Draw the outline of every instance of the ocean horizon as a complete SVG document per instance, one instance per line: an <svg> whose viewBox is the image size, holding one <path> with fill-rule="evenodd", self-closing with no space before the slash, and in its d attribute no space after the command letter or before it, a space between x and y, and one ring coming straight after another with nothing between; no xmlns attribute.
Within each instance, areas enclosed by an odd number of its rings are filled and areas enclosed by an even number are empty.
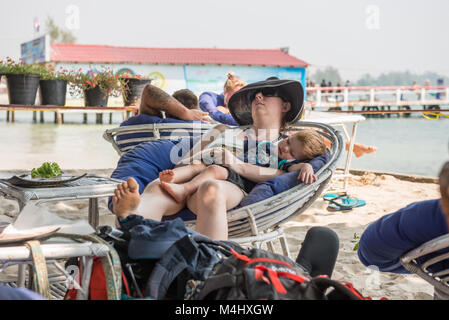
<svg viewBox="0 0 449 320"><path fill-rule="evenodd" d="M0 111L0 134L3 138L0 142L1 157L0 170L30 170L46 161L57 162L64 169L104 169L115 168L119 157L115 150L102 136L104 131L111 128L118 127L122 119L121 113L113 113L112 124L95 124L95 114L88 114L88 124L82 124L83 118L82 114L65 114L65 123L61 125L53 124L54 112L44 112L45 123L32 123L32 111L16 112L15 123L6 122L6 111ZM357 126L356 143L378 147L377 152L357 158L353 155L350 169L370 170L395 173L421 175L436 177L444 162L449 160L449 118L442 117L438 120L427 120L419 113L406 117L400 118L393 114L390 118L367 118ZM343 168L346 158L345 151L337 165ZM109 114L104 114L105 123L109 121ZM347 130L352 131L349 124Z"/></svg>

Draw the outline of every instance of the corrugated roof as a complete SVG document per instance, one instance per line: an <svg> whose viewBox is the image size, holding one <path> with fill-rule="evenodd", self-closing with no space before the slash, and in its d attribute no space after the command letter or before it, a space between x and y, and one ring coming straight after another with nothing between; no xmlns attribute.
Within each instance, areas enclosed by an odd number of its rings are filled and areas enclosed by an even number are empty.
<svg viewBox="0 0 449 320"><path fill-rule="evenodd" d="M292 67L308 67L307 63L278 49L228 49L206 48L148 48L95 45L65 44L57 44L51 44L51 61L56 62L101 63L127 63L150 64L183 64L187 65L192 64L201 65L205 64L230 65L256 65L269 66Z"/></svg>

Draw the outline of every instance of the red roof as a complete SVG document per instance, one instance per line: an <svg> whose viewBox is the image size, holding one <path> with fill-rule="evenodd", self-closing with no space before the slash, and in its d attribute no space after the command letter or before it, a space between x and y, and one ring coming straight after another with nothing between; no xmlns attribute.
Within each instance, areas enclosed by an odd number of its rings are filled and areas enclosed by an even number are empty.
<svg viewBox="0 0 449 320"><path fill-rule="evenodd" d="M56 62L101 63L127 63L150 64L183 64L187 65L191 64L202 65L206 64L229 65L256 65L269 66L292 67L308 67L307 63L278 49L227 49L205 48L146 48L97 45L61 44L51 44L51 61Z"/></svg>

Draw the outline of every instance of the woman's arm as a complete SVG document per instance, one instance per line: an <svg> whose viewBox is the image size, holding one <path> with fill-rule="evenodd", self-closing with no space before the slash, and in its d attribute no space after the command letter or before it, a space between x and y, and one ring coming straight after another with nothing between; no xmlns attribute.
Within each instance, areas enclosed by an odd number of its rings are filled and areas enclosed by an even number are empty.
<svg viewBox="0 0 449 320"><path fill-rule="evenodd" d="M197 142L185 155L178 163L185 163L192 159L198 159L197 156L201 154L206 150L208 145L209 145L221 135L225 130L229 128L228 125L220 124L215 126L202 135L200 141Z"/></svg>
<svg viewBox="0 0 449 320"><path fill-rule="evenodd" d="M214 120L221 123L233 126L239 126L239 125L232 116L231 114L226 114L222 112L217 109L218 110L213 111L209 113L210 117Z"/></svg>

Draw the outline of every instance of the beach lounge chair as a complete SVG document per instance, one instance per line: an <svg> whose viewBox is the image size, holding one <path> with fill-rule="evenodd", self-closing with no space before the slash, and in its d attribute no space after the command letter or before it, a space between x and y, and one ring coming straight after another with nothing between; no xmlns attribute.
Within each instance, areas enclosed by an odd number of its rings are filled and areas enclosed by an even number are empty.
<svg viewBox="0 0 449 320"><path fill-rule="evenodd" d="M297 184L297 172L287 173L275 178L278 179L291 178L283 186L279 192L273 192L271 197L263 199L254 203L250 204L244 200L242 202L243 206L229 211L228 214L228 230L229 238L234 241L243 244L251 244L252 246L259 247L266 242L269 250L273 251L272 241L279 239L281 243L282 250L285 255L289 256L289 251L285 233L281 226L284 223L302 213L320 196L330 180L344 146L342 135L336 130L328 125L310 122L301 121L288 128L289 132L299 131L306 127L320 130L318 132L331 141L331 148L328 150L330 155L330 160L316 173L317 181L310 185L306 185L302 183ZM185 222L189 227L194 227L194 221L187 221ZM261 193L266 196L266 192Z"/></svg>
<svg viewBox="0 0 449 320"><path fill-rule="evenodd" d="M449 300L449 268L432 273L429 269L432 266L445 260L449 260L449 233L429 241L403 255L400 260L406 270L417 275L429 283L434 287L434 299L439 300ZM445 251L445 253L438 252L438 254L434 254L441 250ZM449 265L449 261L448 263L445 265Z"/></svg>
<svg viewBox="0 0 449 320"><path fill-rule="evenodd" d="M274 178L283 183L275 184L281 188L273 188L268 184L258 184L255 189L260 185L260 193L264 197L249 202L243 199L241 206L228 212L229 232L229 237L233 240L242 244L249 244L259 247L266 242L268 249L273 250L272 241L277 239L281 241L282 250L285 255L290 255L285 234L280 225L305 211L324 190L330 180L344 146L342 134L329 125L320 123L301 121L289 127L288 131L297 131L306 127L316 129L332 143L329 150L330 160L316 173L317 179L315 183L307 185L297 182L297 175L294 171ZM107 141L111 142L118 153L122 154L136 146L121 147L128 142L138 142L141 138L133 138L117 142L114 138L121 134L149 132L154 125L144 125L142 126L132 126L119 128L105 131L104 137ZM161 129L168 129L174 125L159 124L154 126L158 131L154 133L152 138L144 138L140 141L147 141L156 140L158 136L163 139L169 135L163 137L160 133ZM193 227L196 222L181 216L189 227ZM202 125L197 128L203 131L206 127Z"/></svg>
<svg viewBox="0 0 449 320"><path fill-rule="evenodd" d="M176 140L182 138L198 136L203 134L216 125L201 123L155 123L153 124L144 124L124 126L106 130L103 135L103 138L110 143L120 156L125 152L133 148L141 142L152 141L162 139Z"/></svg>

